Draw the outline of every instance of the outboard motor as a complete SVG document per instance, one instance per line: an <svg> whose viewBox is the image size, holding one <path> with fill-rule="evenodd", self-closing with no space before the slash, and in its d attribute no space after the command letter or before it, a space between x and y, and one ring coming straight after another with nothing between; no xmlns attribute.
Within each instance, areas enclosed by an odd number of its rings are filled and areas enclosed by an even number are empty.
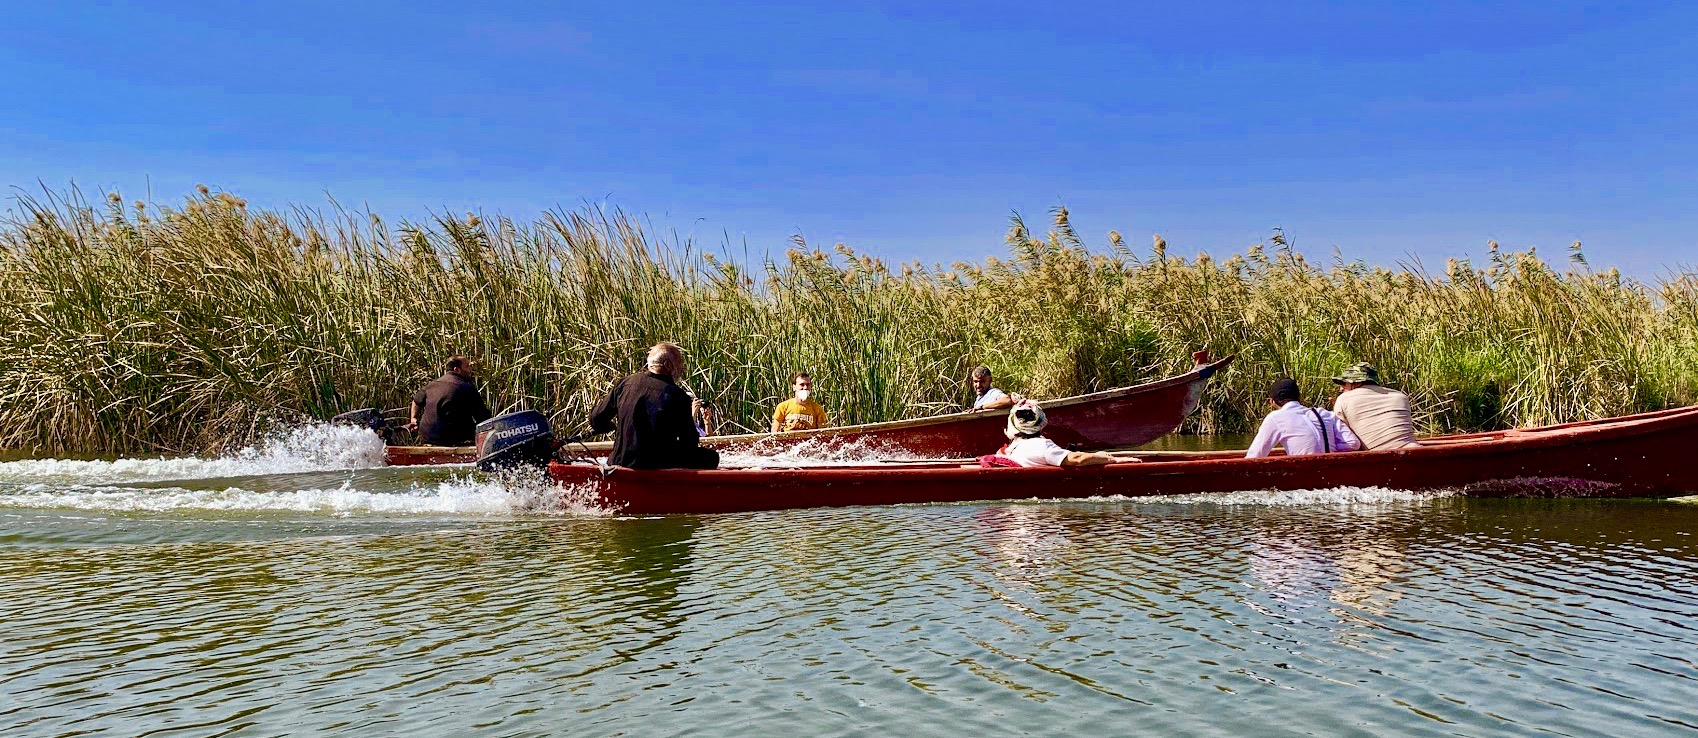
<svg viewBox="0 0 1698 738"><path fill-rule="evenodd" d="M387 443L391 441L392 428L390 427L388 419L381 409L374 407L367 407L339 414L330 419L332 424L366 428L371 430Z"/></svg>
<svg viewBox="0 0 1698 738"><path fill-rule="evenodd" d="M545 466L554 454L554 440L547 418L539 411L525 410L496 417L478 424L476 428L477 466L481 471L518 466Z"/></svg>

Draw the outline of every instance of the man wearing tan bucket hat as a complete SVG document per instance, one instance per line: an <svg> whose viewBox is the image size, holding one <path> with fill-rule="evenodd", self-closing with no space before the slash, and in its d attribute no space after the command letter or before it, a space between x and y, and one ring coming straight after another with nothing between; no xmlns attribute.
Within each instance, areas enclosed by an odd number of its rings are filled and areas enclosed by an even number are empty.
<svg viewBox="0 0 1698 738"><path fill-rule="evenodd" d="M1347 423L1362 442L1364 450L1396 449L1418 445L1408 397L1403 393L1380 385L1378 372L1369 362L1357 362L1331 380L1340 386L1340 393L1334 405L1334 413Z"/></svg>

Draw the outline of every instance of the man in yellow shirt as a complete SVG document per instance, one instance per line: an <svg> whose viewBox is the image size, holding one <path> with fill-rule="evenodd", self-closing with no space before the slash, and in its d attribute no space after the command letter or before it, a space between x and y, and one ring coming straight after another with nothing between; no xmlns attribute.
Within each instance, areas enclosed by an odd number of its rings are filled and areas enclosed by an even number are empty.
<svg viewBox="0 0 1698 738"><path fill-rule="evenodd" d="M827 417L823 408L811 399L811 377L806 373L799 373L794 374L792 380L793 397L779 404L775 409L772 421L772 433L821 428L827 426Z"/></svg>

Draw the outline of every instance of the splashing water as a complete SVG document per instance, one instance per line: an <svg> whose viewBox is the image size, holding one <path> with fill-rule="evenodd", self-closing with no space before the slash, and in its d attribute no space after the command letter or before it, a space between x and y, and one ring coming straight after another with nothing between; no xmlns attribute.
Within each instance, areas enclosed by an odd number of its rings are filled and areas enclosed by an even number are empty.
<svg viewBox="0 0 1698 738"><path fill-rule="evenodd" d="M320 423L286 429L253 446L221 457L127 458L112 460L35 459L0 463L0 509L58 509L116 513L303 513L333 516L508 516L518 514L593 516L610 514L596 506L589 490L566 489L537 474L484 474L462 468L384 467L384 441L367 429Z"/></svg>
<svg viewBox="0 0 1698 738"><path fill-rule="evenodd" d="M349 485L333 489L304 489L278 492L258 491L235 487L211 490L172 487L158 488L103 487L56 490L42 486L0 497L0 504L11 507L75 509L89 511L130 512L210 511L305 512L336 514L367 513L415 514L434 513L490 514L510 512L501 495L475 482L451 481L430 488L418 487L402 492L376 492L357 489Z"/></svg>
<svg viewBox="0 0 1698 738"><path fill-rule="evenodd" d="M832 438L813 438L793 445L783 446L761 443L722 452L721 467L749 469L862 465L883 460L924 460L932 457L917 455L901 447L866 438L849 441Z"/></svg>
<svg viewBox="0 0 1698 738"><path fill-rule="evenodd" d="M476 517L526 515L606 516L614 512L600 507L589 490L564 488L537 477L523 479L467 473L433 481L416 482L405 488L384 490L380 480L352 479L338 487L269 490L238 486L203 489L176 486L156 487L92 486L58 487L35 483L10 492L0 492L0 508L68 509L95 512L128 513L216 512L221 513L307 513L342 517L446 515Z"/></svg>
<svg viewBox="0 0 1698 738"><path fill-rule="evenodd" d="M283 431L257 444L224 457L210 458L197 457L101 460L34 459L0 463L0 484L29 484L33 483L91 485L185 479L203 479L344 469L362 469L380 466L384 464L384 442L368 429L320 423L314 423Z"/></svg>

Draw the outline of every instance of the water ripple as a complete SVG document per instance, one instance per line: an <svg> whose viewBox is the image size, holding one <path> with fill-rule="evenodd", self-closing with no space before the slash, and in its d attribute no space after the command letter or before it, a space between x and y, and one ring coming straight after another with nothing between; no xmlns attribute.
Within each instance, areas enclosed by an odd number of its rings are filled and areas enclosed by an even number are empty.
<svg viewBox="0 0 1698 738"><path fill-rule="evenodd" d="M1160 733L1165 734L1668 734L1698 723L1698 549L1684 533L1698 526L1698 507L1630 501L1495 501L1426 496L1269 501L1113 500L818 510L686 518L382 516L350 520L251 511L238 515L132 511L98 520L65 520L77 511L25 511L0 520L1 717L20 735L764 734Z"/></svg>

